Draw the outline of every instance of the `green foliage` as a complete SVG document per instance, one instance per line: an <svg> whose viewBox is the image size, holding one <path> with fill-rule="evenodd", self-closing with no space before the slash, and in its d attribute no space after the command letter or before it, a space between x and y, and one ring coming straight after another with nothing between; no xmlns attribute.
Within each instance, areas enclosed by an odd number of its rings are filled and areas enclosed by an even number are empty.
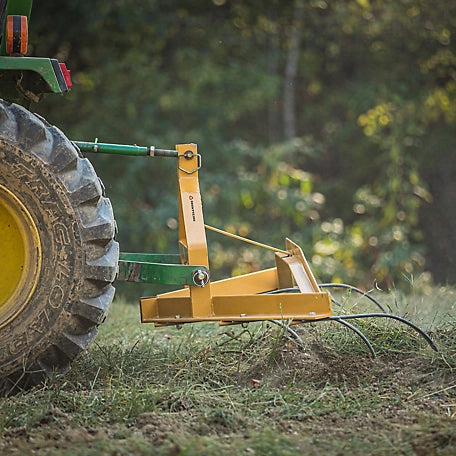
<svg viewBox="0 0 456 456"><path fill-rule="evenodd" d="M282 248L284 236L300 242L321 280L352 281L370 287L373 282L399 287L428 270L439 281L455 280L456 264L448 253L456 248L454 199L456 195L454 148L456 116L456 54L454 50L455 4L450 1L369 0L292 2L267 1L174 1L56 2L36 3L31 22L31 41L34 55L53 55L69 64L75 85L67 98L48 98L36 109L73 139L133 143L171 148L177 143L196 142L203 157L201 181L207 223ZM114 204L122 250L176 252L175 164L158 159L94 157L93 161ZM273 260L270 255L209 235L212 265L216 276L257 270ZM294 112L297 138L285 138L284 112ZM292 47L298 11L302 18L298 49ZM298 52L296 73L290 81L289 64L292 52ZM295 103L289 106L284 94L284 83L292 85Z"/></svg>

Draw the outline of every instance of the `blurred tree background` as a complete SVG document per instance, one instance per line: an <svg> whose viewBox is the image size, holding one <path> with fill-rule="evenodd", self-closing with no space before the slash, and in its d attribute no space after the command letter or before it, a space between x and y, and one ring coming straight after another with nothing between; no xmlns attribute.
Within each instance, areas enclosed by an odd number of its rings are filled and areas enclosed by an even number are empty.
<svg viewBox="0 0 456 456"><path fill-rule="evenodd" d="M420 279L421 284L455 282L456 222L456 159L456 3L451 0L248 0L152 0L141 2L130 0L60 2L35 2L31 23L31 55L57 57L71 68L74 88L66 97L51 96L33 108L64 131L72 139L127 143L172 148L177 143L196 142L203 157L203 169L200 175L206 223L282 248L286 236L301 244L319 280L345 282L366 286L404 287ZM172 160L90 156L114 205L122 251L177 252L175 165ZM217 277L251 271L273 263L273 255L208 232L211 263Z"/></svg>

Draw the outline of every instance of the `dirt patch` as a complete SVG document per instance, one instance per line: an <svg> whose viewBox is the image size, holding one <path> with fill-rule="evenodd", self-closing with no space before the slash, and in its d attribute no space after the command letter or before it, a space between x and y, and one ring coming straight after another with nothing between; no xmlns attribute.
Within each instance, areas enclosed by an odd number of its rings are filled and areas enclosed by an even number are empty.
<svg viewBox="0 0 456 456"><path fill-rule="evenodd" d="M167 441L171 435L182 429L183 419L175 414L166 413L166 414L154 412L147 412L139 415L136 419L136 426L137 430L136 433L140 433L143 437L152 443L160 445Z"/></svg>
<svg viewBox="0 0 456 456"><path fill-rule="evenodd" d="M290 384L312 384L318 387L323 387L327 383L348 388L355 388L362 384L395 383L413 390L428 384L433 381L433 374L435 367L429 359L420 355L421 353L389 351L382 352L374 359L367 349L360 353L342 353L319 342L311 335L302 345L284 337L277 341L272 350L269 344L264 352L260 350L252 359L242 376L242 382L247 385L256 379L262 384L267 383L278 387Z"/></svg>
<svg viewBox="0 0 456 456"><path fill-rule="evenodd" d="M247 384L252 379L257 379L278 387L291 383L311 383L321 387L328 383L356 387L367 378L371 378L375 370L375 361L368 355L341 355L316 344L311 345L306 348L284 339L276 348L275 353L266 359L259 357L246 372L244 380Z"/></svg>

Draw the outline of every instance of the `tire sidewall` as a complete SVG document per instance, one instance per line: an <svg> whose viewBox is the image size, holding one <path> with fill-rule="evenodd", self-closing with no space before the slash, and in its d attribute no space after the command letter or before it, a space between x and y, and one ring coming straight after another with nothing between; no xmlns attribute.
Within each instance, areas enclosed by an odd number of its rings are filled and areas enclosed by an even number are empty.
<svg viewBox="0 0 456 456"><path fill-rule="evenodd" d="M65 325L71 324L69 310L82 285L77 278L82 276L84 264L84 249L81 240L81 228L78 224L79 218L72 204L67 190L56 174L51 173L46 164L34 155L0 140L0 183L12 191L28 210L38 230L43 258L37 285L31 297L21 312L13 320L0 330L0 364L4 374L16 371L28 364L30 355L35 359L49 347Z"/></svg>

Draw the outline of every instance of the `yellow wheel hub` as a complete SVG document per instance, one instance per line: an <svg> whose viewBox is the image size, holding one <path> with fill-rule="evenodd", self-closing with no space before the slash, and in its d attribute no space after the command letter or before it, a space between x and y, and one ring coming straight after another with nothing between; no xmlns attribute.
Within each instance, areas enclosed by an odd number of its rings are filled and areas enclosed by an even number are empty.
<svg viewBox="0 0 456 456"><path fill-rule="evenodd" d="M19 314L29 302L38 281L41 264L41 250L38 231L35 224L26 208L11 191L0 185L0 260L1 264L0 273L0 328L5 326Z"/></svg>

